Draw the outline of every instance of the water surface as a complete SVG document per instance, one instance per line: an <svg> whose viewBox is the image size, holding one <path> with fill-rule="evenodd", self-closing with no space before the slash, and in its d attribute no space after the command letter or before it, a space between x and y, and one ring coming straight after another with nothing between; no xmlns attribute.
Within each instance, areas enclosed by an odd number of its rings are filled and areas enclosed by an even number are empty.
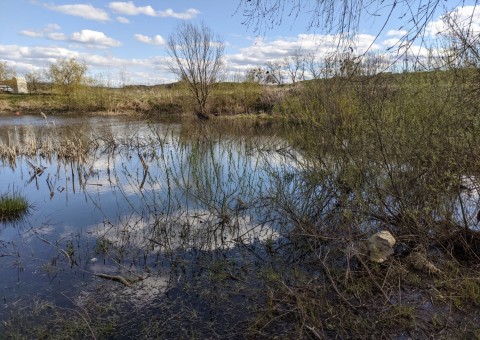
<svg viewBox="0 0 480 340"><path fill-rule="evenodd" d="M172 261L221 252L225 256L239 259L239 249L278 238L279 225L264 218L269 213L258 199L272 187L267 169L289 166L282 157L272 157L267 161L260 149L278 147L284 142L266 129L244 135L233 132L206 135L198 134L198 127L190 131L187 124L152 122L122 117L53 117L2 115L0 119L0 145L14 153L15 157L5 156L0 164L0 193L18 192L27 198L32 207L28 216L20 221L2 224L0 235L0 291L3 301L0 318L8 319L15 308L28 305L37 299L48 301L56 306L68 308L77 306L85 296L90 296L99 284L117 286L133 305L150 303L173 289L189 275L179 273L172 269ZM135 282L135 287L122 287L121 283L100 279L96 274L125 277ZM186 270L191 273L201 269L189 266Z"/></svg>

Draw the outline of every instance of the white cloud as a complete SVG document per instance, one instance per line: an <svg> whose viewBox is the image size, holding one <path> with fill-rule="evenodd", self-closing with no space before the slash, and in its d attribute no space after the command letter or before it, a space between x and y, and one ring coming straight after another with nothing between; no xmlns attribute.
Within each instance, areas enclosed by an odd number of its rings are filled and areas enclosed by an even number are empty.
<svg viewBox="0 0 480 340"><path fill-rule="evenodd" d="M25 62L17 61L13 61L8 63L10 67L14 68L16 71L16 72L21 74L21 73L25 74L27 73L41 70L42 68L33 64L32 64Z"/></svg>
<svg viewBox="0 0 480 340"><path fill-rule="evenodd" d="M169 8L164 11L159 11L157 12L157 16L162 17L170 17L179 19L188 20L193 18L199 14L200 12L199 10L191 8L188 9L184 12L176 12Z"/></svg>
<svg viewBox="0 0 480 340"><path fill-rule="evenodd" d="M121 46L121 42L107 36L102 32L85 29L78 32L74 32L69 38L66 34L59 32L54 31L62 28L56 24L52 24L47 26L43 30L39 31L24 30L19 32L20 34L31 37L40 38L46 38L50 40L59 41L66 41L71 42L80 43L87 47L92 48L103 48L116 47Z"/></svg>
<svg viewBox="0 0 480 340"><path fill-rule="evenodd" d="M383 41L382 44L383 45L388 48L394 47L400 44L401 40L400 38L391 38Z"/></svg>
<svg viewBox="0 0 480 340"><path fill-rule="evenodd" d="M48 25L43 28L43 29L39 31L27 30L23 30L18 33L25 36L26 36L38 38L43 37L51 32L62 29L59 25L55 24L48 24Z"/></svg>
<svg viewBox="0 0 480 340"><path fill-rule="evenodd" d="M116 19L117 22L125 24L129 24L130 23L129 19L126 18L121 16L118 16Z"/></svg>
<svg viewBox="0 0 480 340"><path fill-rule="evenodd" d="M375 43L376 38L374 35L366 34L359 34L355 39L353 42L353 45L356 53L361 54L366 53L367 51L371 52L376 51L380 49L380 46Z"/></svg>
<svg viewBox="0 0 480 340"><path fill-rule="evenodd" d="M272 40L268 40L262 37L253 40L250 46L240 49L238 53L226 55L227 72L230 76L235 77L254 67L264 67L267 62L274 62L283 63L285 58L298 53L305 55L312 54L320 61L323 59L339 52L339 36L334 35L304 34L300 34L295 37L285 37ZM353 55L359 56L369 51L379 51L381 46L375 43L375 35L359 34L349 44L353 49Z"/></svg>
<svg viewBox="0 0 480 340"><path fill-rule="evenodd" d="M32 37L39 38L37 37L42 37L44 36L44 32L33 31L29 30L23 30L19 32L22 35Z"/></svg>
<svg viewBox="0 0 480 340"><path fill-rule="evenodd" d="M18 73L25 73L34 70L45 70L51 63L55 63L58 59L73 58L85 61L91 74L105 74L109 72L122 71L126 72L132 84L152 84L167 83L173 81L173 77L165 63L165 58L161 57L157 57L141 59L128 59L120 58L110 55L103 55L92 53L82 53L73 49L54 46L36 46L0 45L0 52L1 60L5 61L10 65L14 67Z"/></svg>
<svg viewBox="0 0 480 340"><path fill-rule="evenodd" d="M443 33L448 33L449 28L448 27L444 20L448 15L455 19L456 26L461 29L466 30L465 29L477 34L480 33L480 8L476 6L465 6L463 7L459 7L452 11L445 14L435 21L431 22L427 25L426 30L427 35L434 36Z"/></svg>
<svg viewBox="0 0 480 340"><path fill-rule="evenodd" d="M158 35L152 38L141 34L135 34L134 36L136 40L147 44L156 45L163 45L165 44L165 40L162 36Z"/></svg>
<svg viewBox="0 0 480 340"><path fill-rule="evenodd" d="M124 15L130 15L132 16L141 14L153 17L169 17L186 20L191 19L198 15L200 11L194 8L190 8L183 12L176 12L171 8L161 11L156 11L151 5L145 6L137 6L131 1L126 2L110 2L108 6L113 12Z"/></svg>
<svg viewBox="0 0 480 340"><path fill-rule="evenodd" d="M69 40L75 42L81 43L87 45L91 47L98 48L117 47L121 45L121 42L107 36L102 32L90 30L85 29L78 32L73 33L73 34Z"/></svg>
<svg viewBox="0 0 480 340"><path fill-rule="evenodd" d="M68 40L68 38L64 33L60 33L56 32L54 33L50 33L46 35L47 38L51 40L62 41Z"/></svg>
<svg viewBox="0 0 480 340"><path fill-rule="evenodd" d="M68 15L74 16L81 17L85 19L90 20L105 22L110 20L109 14L105 10L98 8L96 8L89 4L82 4L60 5L58 6L50 4L45 4L45 7L51 10L59 12Z"/></svg>
<svg viewBox="0 0 480 340"><path fill-rule="evenodd" d="M38 46L30 47L15 45L0 45L0 54L3 58L18 62L28 62L36 64L37 63L41 64L46 61L50 61L55 60L58 58L71 58L79 56L79 52L60 47L44 46Z"/></svg>
<svg viewBox="0 0 480 340"><path fill-rule="evenodd" d="M127 1L129 2L110 2L108 6L111 10L117 13L125 15L137 15L142 14L150 16L156 16L156 13L154 9L150 6L137 7L132 1Z"/></svg>
<svg viewBox="0 0 480 340"><path fill-rule="evenodd" d="M271 41L261 38L256 38L249 47L240 49L240 53L227 56L228 62L232 65L238 66L241 65L260 66L268 62L282 61L284 58L292 55L298 51L305 54L312 53L321 58L338 50L339 37L334 35L300 34L295 37L281 38ZM373 44L375 38L373 35L359 34L351 44L354 48L354 54L361 54L367 51L374 51L380 48L377 44Z"/></svg>
<svg viewBox="0 0 480 340"><path fill-rule="evenodd" d="M387 36L400 37L401 37L405 36L408 32L405 30L390 30L387 32Z"/></svg>
<svg viewBox="0 0 480 340"><path fill-rule="evenodd" d="M45 32L49 32L56 31L62 29L60 28L62 27L57 24L48 24L44 29Z"/></svg>

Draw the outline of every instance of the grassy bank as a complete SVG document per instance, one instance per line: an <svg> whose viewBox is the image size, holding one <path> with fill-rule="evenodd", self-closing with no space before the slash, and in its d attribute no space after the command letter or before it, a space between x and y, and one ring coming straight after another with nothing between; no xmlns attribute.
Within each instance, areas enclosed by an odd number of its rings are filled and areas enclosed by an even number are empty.
<svg viewBox="0 0 480 340"><path fill-rule="evenodd" d="M150 86L129 86L122 88L92 87L83 87L76 90L72 95L68 96L57 93L46 85L35 94L21 95L1 94L0 99L0 111L18 111L28 113L37 113L41 110L47 113L67 113L126 114L141 114L154 116L159 115L190 115L194 110L194 100L184 84L177 83L168 85ZM248 114L263 112L271 112L275 103L276 91L253 83L220 83L213 88L207 109L209 114L216 115Z"/></svg>

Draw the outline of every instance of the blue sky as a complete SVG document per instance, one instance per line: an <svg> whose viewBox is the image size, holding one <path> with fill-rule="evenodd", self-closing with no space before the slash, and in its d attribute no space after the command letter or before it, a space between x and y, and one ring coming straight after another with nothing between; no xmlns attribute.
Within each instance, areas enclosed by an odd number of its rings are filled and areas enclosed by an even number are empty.
<svg viewBox="0 0 480 340"><path fill-rule="evenodd" d="M130 83L155 84L170 82L175 79L164 62L167 55L165 42L172 31L184 21L205 22L213 31L221 36L226 45L226 62L229 76L244 73L246 69L262 65L267 61L281 60L299 49L306 52L324 53L332 43L332 37L323 35L313 30L307 30L309 15L300 16L293 20L285 18L283 24L259 33L243 24L242 10L237 11L240 0L133 0L129 1L35 0L0 0L0 61L5 61L20 74L43 70L58 59L74 57L87 63L90 74L108 81L113 85L120 81ZM373 51L381 52L396 42L408 24L398 18L399 9L375 41L375 37L384 21L387 8L377 11L382 16L373 16L362 19L357 38L358 53L370 47ZM463 6L460 10L471 11L467 6L472 5L474 1L447 0L433 18L430 31L432 35L436 29L441 12Z"/></svg>

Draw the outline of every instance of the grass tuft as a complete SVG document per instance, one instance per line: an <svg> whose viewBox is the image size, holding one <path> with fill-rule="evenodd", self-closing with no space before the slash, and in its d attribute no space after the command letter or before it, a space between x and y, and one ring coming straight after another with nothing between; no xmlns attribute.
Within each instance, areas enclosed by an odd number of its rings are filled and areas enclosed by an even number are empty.
<svg viewBox="0 0 480 340"><path fill-rule="evenodd" d="M29 205L27 199L18 193L14 192L12 193L2 194L0 197L0 221L12 221L17 220L23 217L27 214L29 209Z"/></svg>

